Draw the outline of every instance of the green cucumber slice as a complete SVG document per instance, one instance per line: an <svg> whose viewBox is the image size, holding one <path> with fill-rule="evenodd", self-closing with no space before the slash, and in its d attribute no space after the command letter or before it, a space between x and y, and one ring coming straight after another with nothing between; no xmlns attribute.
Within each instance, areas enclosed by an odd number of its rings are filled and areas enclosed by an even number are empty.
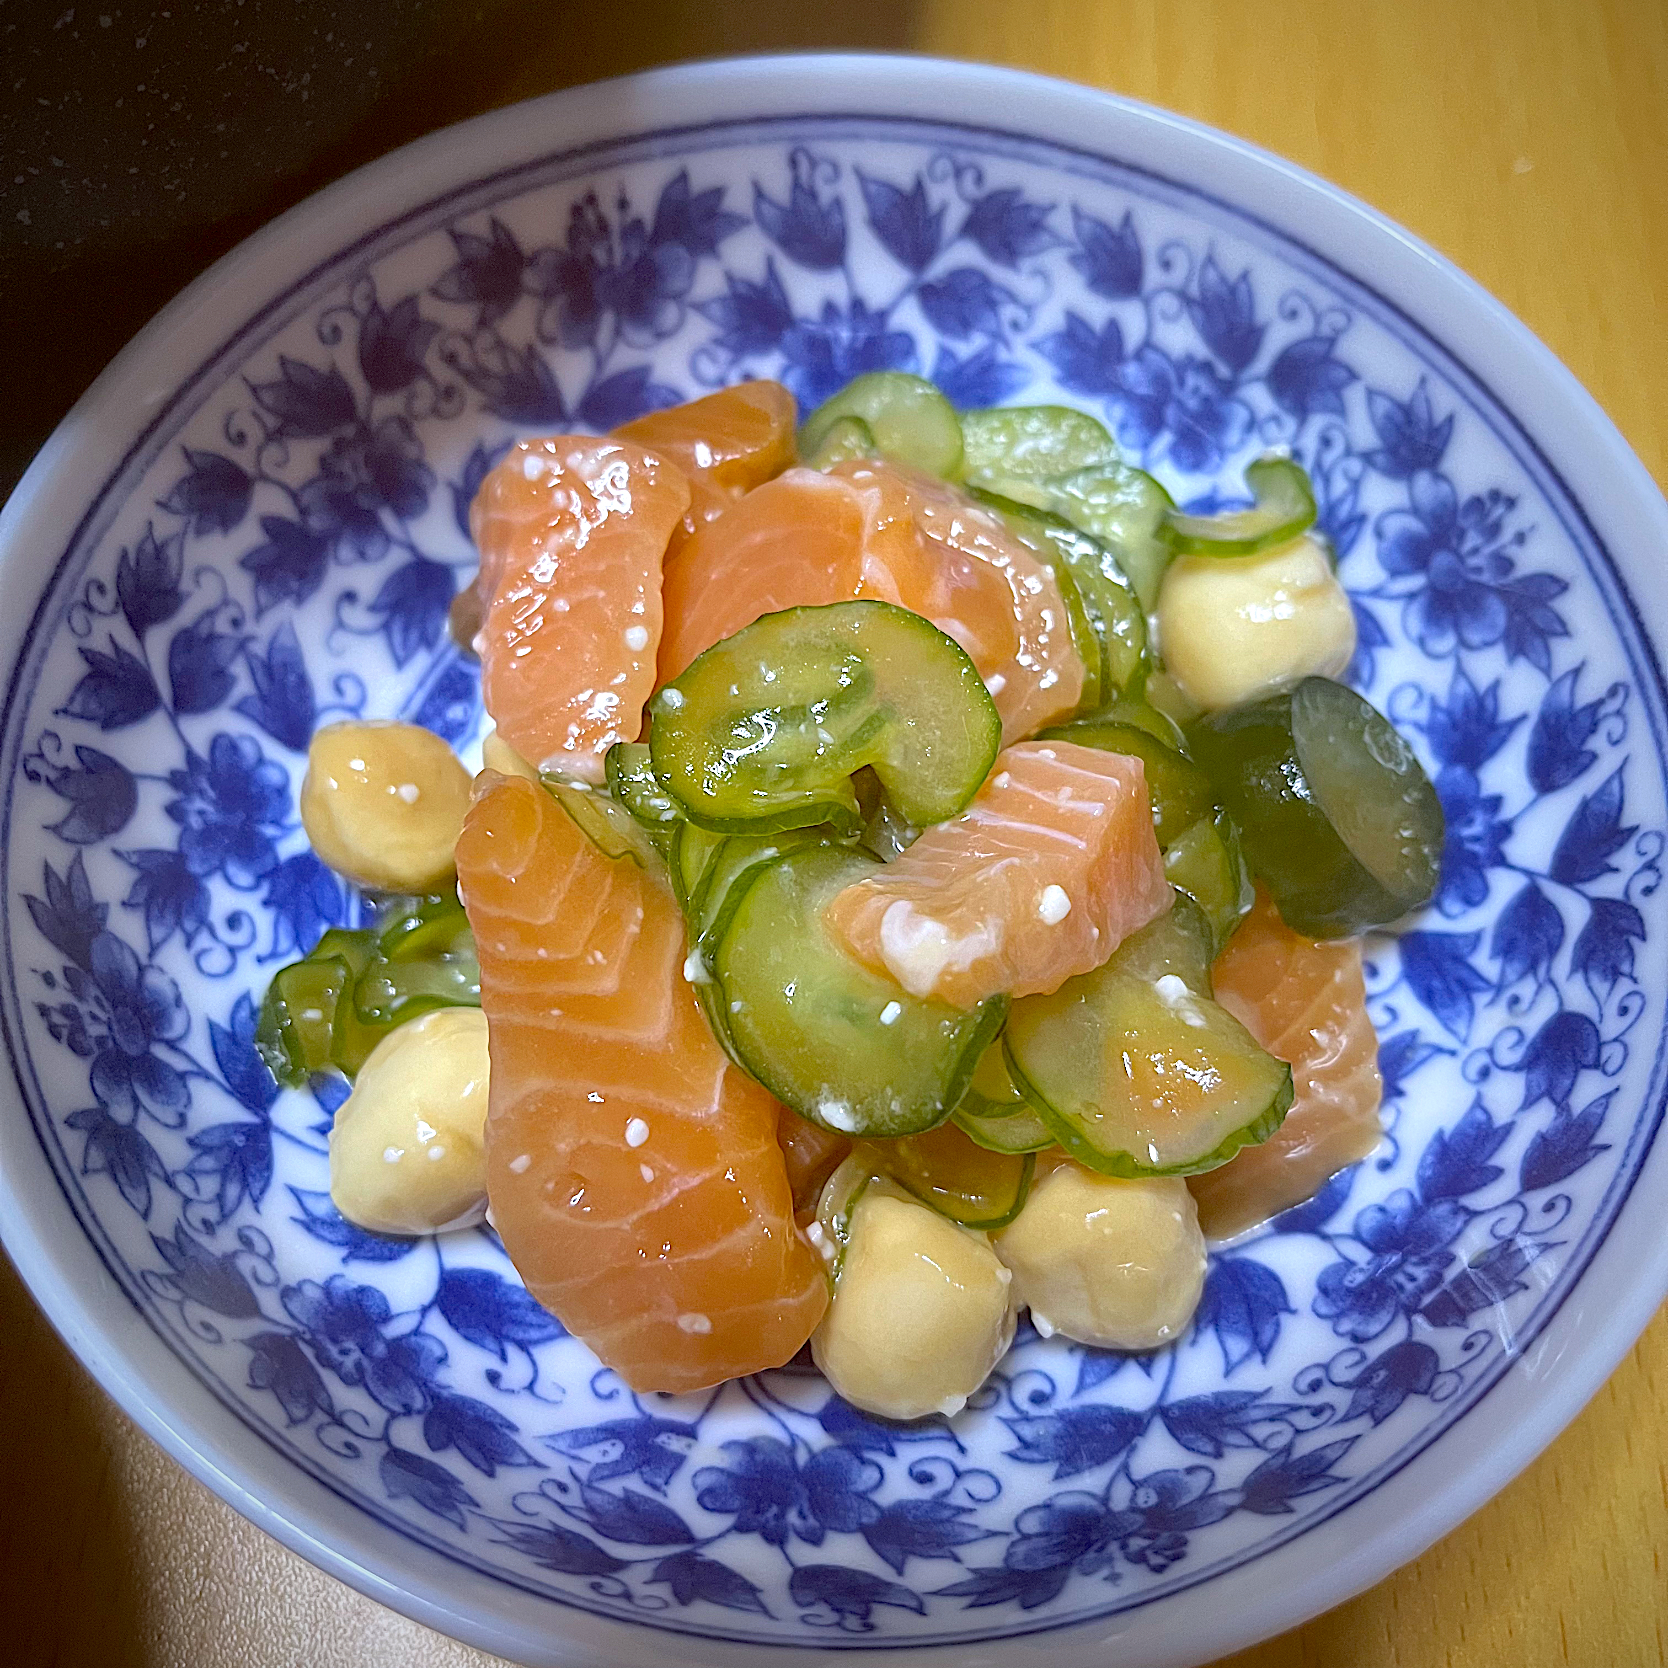
<svg viewBox="0 0 1668 1668"><path fill-rule="evenodd" d="M1218 1167L1245 1145L1265 1140L1281 1123L1294 1095L1290 1067L1263 1051L1241 1024L1215 1002L1189 991L1179 974L1147 980L1107 966L1069 981L1057 993L1016 1003L1003 1039L1009 1068L1068 1154L1095 1171L1122 1177L1194 1173Z"/></svg>
<svg viewBox="0 0 1668 1668"><path fill-rule="evenodd" d="M820 436L814 452L801 452L802 460L807 466L825 471L841 462L878 456L880 449L871 428L860 416L849 415L836 418Z"/></svg>
<svg viewBox="0 0 1668 1668"><path fill-rule="evenodd" d="M1195 996L1212 997L1211 969L1216 945L1207 916L1193 900L1178 893L1171 908L1122 942L1108 964L1115 972L1149 982L1175 974Z"/></svg>
<svg viewBox="0 0 1668 1668"><path fill-rule="evenodd" d="M328 1069L332 1063L330 1048L335 1007L353 977L348 961L338 956L291 963L274 974L264 999L254 1038L255 1048L278 1083L295 1088L303 1087L313 1074Z"/></svg>
<svg viewBox="0 0 1668 1668"><path fill-rule="evenodd" d="M1097 465L1117 463L1119 453L1111 435L1097 419L1083 412L1060 405L976 409L960 417L964 447L964 476L969 482L1010 498L1024 499L1035 483Z"/></svg>
<svg viewBox="0 0 1668 1668"><path fill-rule="evenodd" d="M976 1144L999 1153L1033 1153L1054 1145L1054 1135L1014 1085L1005 1063L1000 1038L990 1043L975 1070L972 1081L952 1119Z"/></svg>
<svg viewBox="0 0 1668 1668"><path fill-rule="evenodd" d="M353 999L359 1020L369 1025L394 1026L438 1006L480 1006L480 971L472 936L467 935L456 950L447 954L395 960L376 955L360 973L353 987Z"/></svg>
<svg viewBox="0 0 1668 1668"><path fill-rule="evenodd" d="M732 889L738 896L712 954L712 969L722 990L728 1033L746 1069L787 1106L826 1129L853 1136L897 1136L917 1133L941 1123L962 1098L980 1055L1001 1024L1007 998L995 996L970 1012L910 996L842 951L823 926L822 911L838 892L880 868L874 859L850 848L829 846L794 851L756 868Z"/></svg>
<svg viewBox="0 0 1668 1668"><path fill-rule="evenodd" d="M866 424L880 456L950 480L959 476L964 455L961 424L948 400L931 382L908 373L882 371L861 374L812 413L799 432L799 451L805 458L819 455L837 422L855 416Z"/></svg>
<svg viewBox="0 0 1668 1668"><path fill-rule="evenodd" d="M1029 1192L1035 1165L1033 1154L1002 1154L977 1144L952 1122L925 1132L888 1141L860 1142L854 1156L947 1219L969 1228L990 1231L1006 1226L1017 1216Z"/></svg>
<svg viewBox="0 0 1668 1668"><path fill-rule="evenodd" d="M1191 515L1172 508L1158 530L1160 538L1176 553L1216 556L1236 556L1256 553L1290 541L1313 525L1318 511L1307 472L1295 460L1281 456L1257 459L1246 467L1245 480L1256 501L1253 506L1209 516Z"/></svg>
<svg viewBox="0 0 1668 1668"><path fill-rule="evenodd" d="M1044 731L1038 739L1057 739L1141 759L1151 802L1154 830L1161 848L1165 848L1197 820L1210 814L1216 803L1210 779L1192 761L1144 728L1128 722L1095 717Z"/></svg>
<svg viewBox="0 0 1668 1668"><path fill-rule="evenodd" d="M854 833L862 820L850 777L871 766L900 814L919 827L957 814L977 792L1001 744L1001 723L994 704L967 653L925 618L881 601L852 601L769 614L704 653L654 698L651 754L655 775L693 823L719 833L761 833L828 822Z"/></svg>
<svg viewBox="0 0 1668 1668"><path fill-rule="evenodd" d="M1228 811L1219 808L1183 831L1164 851L1164 867L1171 884L1200 908L1211 926L1214 950L1219 952L1254 903L1254 889L1243 854L1238 828Z"/></svg>
<svg viewBox="0 0 1668 1668"><path fill-rule="evenodd" d="M610 748L605 758L606 781L610 793L641 825L663 858L669 857L675 826L682 814L675 801L666 793L653 773L648 743L621 742Z"/></svg>
<svg viewBox="0 0 1668 1668"><path fill-rule="evenodd" d="M1151 669L1147 617L1133 587L1108 546L1054 513L975 488L972 495L1003 516L1015 533L1040 552L1061 581L1076 644L1088 670L1099 675L1086 680L1081 710L1092 711L1116 697L1139 698ZM1071 613L1075 590L1096 650L1090 653Z"/></svg>
<svg viewBox="0 0 1668 1668"><path fill-rule="evenodd" d="M1121 462L1099 465L1048 481L1046 493L1039 489L1034 496L1047 500L1039 504L1104 542L1134 588L1144 611L1154 608L1163 576L1173 552L1158 534L1174 504L1161 484L1144 472Z"/></svg>
<svg viewBox="0 0 1668 1668"><path fill-rule="evenodd" d="M707 867L724 843L726 837L684 822L677 825L668 859L668 867L674 893L680 905L687 913L700 889Z"/></svg>
<svg viewBox="0 0 1668 1668"><path fill-rule="evenodd" d="M1314 675L1253 703L1208 715L1189 729L1190 747L1240 828L1246 860L1271 893L1283 919L1294 931L1318 939L1348 936L1390 922L1430 901L1437 883L1445 833L1441 802L1409 745L1383 716L1353 690Z"/></svg>
<svg viewBox="0 0 1668 1668"><path fill-rule="evenodd" d="M1172 909L1126 940L1104 967L1070 980L1050 996L1028 997L1014 1003L1003 1036L1004 1058L1014 1082L1065 1150L1088 1167L1116 1176L1193 1173L1223 1164L1239 1147L1266 1139L1282 1121L1294 1095L1290 1067L1263 1051L1246 1030L1210 997L1210 966L1216 943L1208 921L1192 900L1178 896Z"/></svg>
<svg viewBox="0 0 1668 1668"><path fill-rule="evenodd" d="M539 781L589 839L610 860L626 858L654 874L662 871L661 853L643 826L603 788L554 772L543 772Z"/></svg>

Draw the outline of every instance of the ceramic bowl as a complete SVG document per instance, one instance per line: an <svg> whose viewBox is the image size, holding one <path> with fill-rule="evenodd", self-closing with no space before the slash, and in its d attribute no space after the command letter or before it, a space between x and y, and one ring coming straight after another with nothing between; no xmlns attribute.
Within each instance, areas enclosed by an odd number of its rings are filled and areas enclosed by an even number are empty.
<svg viewBox="0 0 1668 1668"><path fill-rule="evenodd" d="M864 1650L929 1664L1193 1664L1286 1627L1387 1574L1481 1504L1561 1429L1621 1357L1668 1288L1663 1142L1665 986L1664 502L1610 424L1543 347L1462 275L1357 202L1245 144L1117 98L994 69L908 59L811 58L698 64L553 96L435 135L351 176L248 241L184 294L113 364L36 461L4 513L4 1033L16 1082L0 1117L4 1240L43 1306L105 1387L181 1462L290 1547L407 1614L521 1662L659 1665L821 1661ZM788 1370L685 1400L633 1395L526 1295L489 1230L402 1241L359 1232L330 1206L324 1143L334 1099L276 1091L250 1046L256 1005L272 970L357 905L307 851L295 803L310 728L333 717L406 715L466 749L482 723L475 670L448 644L446 606L473 564L464 511L483 474L515 434L612 424L749 374L781 377L808 408L861 370L922 370L962 405L1057 399L1096 411L1183 502L1233 494L1250 454L1287 445L1307 464L1360 621L1354 680L1415 742L1444 799L1450 831L1435 905L1368 949L1388 1130L1380 1152L1265 1229L1217 1252L1191 1335L1163 1354L1125 1357L1024 1333L974 1406L953 1420L894 1427L855 1413L812 1372Z"/></svg>

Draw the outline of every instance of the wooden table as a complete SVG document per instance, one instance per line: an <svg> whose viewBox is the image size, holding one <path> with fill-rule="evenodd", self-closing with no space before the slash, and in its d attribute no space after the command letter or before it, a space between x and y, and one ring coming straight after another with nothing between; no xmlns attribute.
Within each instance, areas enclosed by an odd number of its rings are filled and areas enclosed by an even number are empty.
<svg viewBox="0 0 1668 1668"><path fill-rule="evenodd" d="M1540 334L1602 402L1660 482L1668 480L1668 2L1647 0L853 0L841 7L784 0L639 0L622 31L617 10L510 1L459 7L444 25L447 66L427 107L440 120L663 59L752 48L880 46L1009 63L1133 94L1249 137L1351 189L1452 256ZM0 1477L0 1615L8 1661L30 1668L483 1668L493 1660L407 1622L311 1569L232 1513L165 1458L89 1383L0 1262ZM1634 1668L1668 1661L1668 1313L1662 1315L1574 1426L1525 1475L1444 1542L1378 1587L1289 1635L1231 1659L1234 1668ZM406 124L360 133L331 163L360 162L411 131Z"/></svg>

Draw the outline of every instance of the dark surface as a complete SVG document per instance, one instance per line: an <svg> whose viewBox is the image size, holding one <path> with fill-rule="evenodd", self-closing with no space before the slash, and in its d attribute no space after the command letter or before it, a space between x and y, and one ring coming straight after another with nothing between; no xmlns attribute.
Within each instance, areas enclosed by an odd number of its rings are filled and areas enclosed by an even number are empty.
<svg viewBox="0 0 1668 1668"><path fill-rule="evenodd" d="M48 0L0 0L0 312L7 338L0 404L0 499L56 424L122 345L185 284L260 225L328 182L425 132L517 99L693 55L819 47L883 48L907 46L911 33L911 0L843 0L839 8L793 0L612 0L589 6L550 0L176 0L165 6Z"/></svg>

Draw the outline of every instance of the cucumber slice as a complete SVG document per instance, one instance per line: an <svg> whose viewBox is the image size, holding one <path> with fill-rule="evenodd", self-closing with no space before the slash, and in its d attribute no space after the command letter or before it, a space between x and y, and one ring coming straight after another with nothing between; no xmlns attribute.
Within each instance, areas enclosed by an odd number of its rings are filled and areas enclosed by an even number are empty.
<svg viewBox="0 0 1668 1668"><path fill-rule="evenodd" d="M1088 1167L1117 1176L1193 1173L1223 1164L1239 1147L1267 1139L1284 1118L1293 1094L1290 1067L1261 1050L1245 1028L1210 998L1210 966L1216 943L1208 921L1192 900L1179 896L1171 910L1125 941L1104 967L1068 981L1057 993L1014 1002L1003 1038L1004 1058L1014 1082L1064 1149Z"/></svg>
<svg viewBox="0 0 1668 1668"><path fill-rule="evenodd" d="M861 374L812 413L799 432L799 449L802 456L817 456L837 423L853 416L868 426L876 450L885 458L952 480L959 475L964 457L961 424L947 398L930 382L906 372L881 371Z"/></svg>
<svg viewBox="0 0 1668 1668"><path fill-rule="evenodd" d="M1214 810L1215 798L1210 780L1192 761L1144 728L1128 722L1095 717L1044 731L1039 739L1057 739L1138 758L1143 762L1156 836L1161 848L1166 847L1188 827Z"/></svg>
<svg viewBox="0 0 1668 1668"><path fill-rule="evenodd" d="M925 619L890 603L866 600L792 609L766 616L710 649L655 697L651 750L654 773L693 823L719 833L761 833L828 822L854 833L861 819L850 777L871 766L900 814L919 827L957 814L975 795L1001 746L1001 723L993 702L967 653Z"/></svg>
<svg viewBox="0 0 1668 1668"><path fill-rule="evenodd" d="M962 1098L981 1053L1001 1024L1007 998L995 996L970 1012L913 997L853 959L834 943L822 923L822 911L837 893L880 867L871 856L832 845L791 852L753 870L732 889L737 899L713 951L712 966L722 993L729 1036L746 1068L783 1103L824 1128L854 1136L897 1136L918 1133L943 1121Z"/></svg>
<svg viewBox="0 0 1668 1668"><path fill-rule="evenodd" d="M1174 504L1165 490L1153 477L1124 463L1100 465L1049 481L1042 505L1108 545L1119 567L1130 580L1145 611L1154 608L1162 578L1173 552L1158 534Z"/></svg>
<svg viewBox="0 0 1668 1668"><path fill-rule="evenodd" d="M861 417L850 415L836 418L821 435L814 452L801 454L803 462L810 467L826 471L840 462L878 456L879 448L872 430Z"/></svg>
<svg viewBox="0 0 1668 1668"><path fill-rule="evenodd" d="M971 1085L953 1115L953 1120L973 1142L991 1151L1003 1153L1037 1152L1055 1144L1054 1136L1012 1082L999 1039L988 1047L976 1067Z"/></svg>
<svg viewBox="0 0 1668 1668"><path fill-rule="evenodd" d="M1045 557L1061 581L1070 611L1073 589L1078 594L1097 653L1088 653L1073 619L1074 638L1087 667L1099 677L1086 681L1082 709L1090 712L1116 696L1139 697L1151 669L1146 615L1134 590L1109 547L1056 514L976 488L972 495L1004 516L1012 530Z"/></svg>
<svg viewBox="0 0 1668 1668"><path fill-rule="evenodd" d="M335 1066L353 1075L367 1050L360 1051L351 993L356 979L377 954L377 935L372 929L328 929L308 956L279 970L269 985L257 1024L254 1046L279 1082L291 1087L302 1087L310 1076Z"/></svg>
<svg viewBox="0 0 1668 1668"><path fill-rule="evenodd" d="M314 957L337 955L349 965L350 975L333 1010L331 1024L330 1062L351 1080L375 1047L394 1027L392 1023L372 1023L361 1019L353 993L358 979L376 958L376 941L369 931L352 932L338 929L325 934L313 953Z"/></svg>
<svg viewBox="0 0 1668 1668"><path fill-rule="evenodd" d="M1247 485L1255 500L1254 506L1210 516L1190 515L1172 508L1158 530L1160 537L1174 552L1224 557L1252 554L1290 541L1313 525L1318 512L1308 474L1294 459L1270 456L1253 461L1244 472Z"/></svg>
<svg viewBox="0 0 1668 1668"><path fill-rule="evenodd" d="M455 895L424 900L417 911L402 914L396 921L383 927L377 946L379 956L395 961L419 959L473 952L473 936L462 904Z"/></svg>
<svg viewBox="0 0 1668 1668"><path fill-rule="evenodd" d="M1171 974L1177 977L1197 997L1212 997L1211 969L1215 951L1214 936L1207 917L1194 901L1178 893L1170 909L1122 942L1108 964L1117 973L1152 982Z"/></svg>
<svg viewBox="0 0 1668 1668"><path fill-rule="evenodd" d="M724 843L726 837L684 822L677 825L667 864L674 893L680 905L687 913L701 885L707 866Z"/></svg>
<svg viewBox="0 0 1668 1668"><path fill-rule="evenodd" d="M1254 890L1243 854L1237 826L1228 811L1219 809L1186 828L1164 851L1164 868L1173 886L1200 908L1210 924L1215 950L1219 951L1254 903Z"/></svg>
<svg viewBox="0 0 1668 1668"><path fill-rule="evenodd" d="M359 1020L368 1025L393 1027L437 1006L480 1006L480 974L471 939L470 954L444 958L392 961L377 956L370 962L354 984L354 1004Z"/></svg>
<svg viewBox="0 0 1668 1668"><path fill-rule="evenodd" d="M1290 1067L1262 1050L1242 1025L1212 1000L1192 993L1177 974L1149 980L1107 966L1069 981L1057 993L1016 1003L1003 1039L1009 1068L1068 1154L1095 1171L1122 1177L1195 1173L1220 1166L1243 1146L1265 1140L1281 1123L1294 1095Z"/></svg>
<svg viewBox="0 0 1668 1668"><path fill-rule="evenodd" d="M610 793L641 825L663 858L669 857L675 825L683 815L676 803L664 790L653 773L648 743L618 743L609 749L605 759L606 780Z"/></svg>
<svg viewBox="0 0 1668 1668"><path fill-rule="evenodd" d="M981 409L964 413L960 419L964 445L964 476L968 481L1010 498L1025 499L1038 482L1093 466L1118 462L1118 450L1108 430L1091 415L1068 407L1047 405Z"/></svg>
<svg viewBox="0 0 1668 1668"><path fill-rule="evenodd" d="M558 773L543 772L539 781L589 839L609 859L627 858L651 872L662 872L661 854L641 823L605 790Z"/></svg>
<svg viewBox="0 0 1668 1668"><path fill-rule="evenodd" d="M1445 823L1439 798L1411 748L1388 721L1353 690L1314 675L1251 704L1210 714L1188 732L1192 751L1237 822L1250 868L1268 887L1283 919L1293 930L1319 940L1347 936L1390 922L1429 901L1437 884Z"/></svg>
<svg viewBox="0 0 1668 1668"><path fill-rule="evenodd" d="M330 1049L334 1011L353 976L347 961L339 956L291 963L274 975L264 999L254 1039L255 1048L276 1080L287 1087L303 1087L312 1075L332 1065Z"/></svg>
<svg viewBox="0 0 1668 1668"><path fill-rule="evenodd" d="M986 1231L1004 1227L1019 1214L1030 1189L1035 1163L1033 1154L1001 1154L976 1144L952 1122L926 1132L889 1141L862 1141L853 1155L941 1215L965 1227Z"/></svg>

